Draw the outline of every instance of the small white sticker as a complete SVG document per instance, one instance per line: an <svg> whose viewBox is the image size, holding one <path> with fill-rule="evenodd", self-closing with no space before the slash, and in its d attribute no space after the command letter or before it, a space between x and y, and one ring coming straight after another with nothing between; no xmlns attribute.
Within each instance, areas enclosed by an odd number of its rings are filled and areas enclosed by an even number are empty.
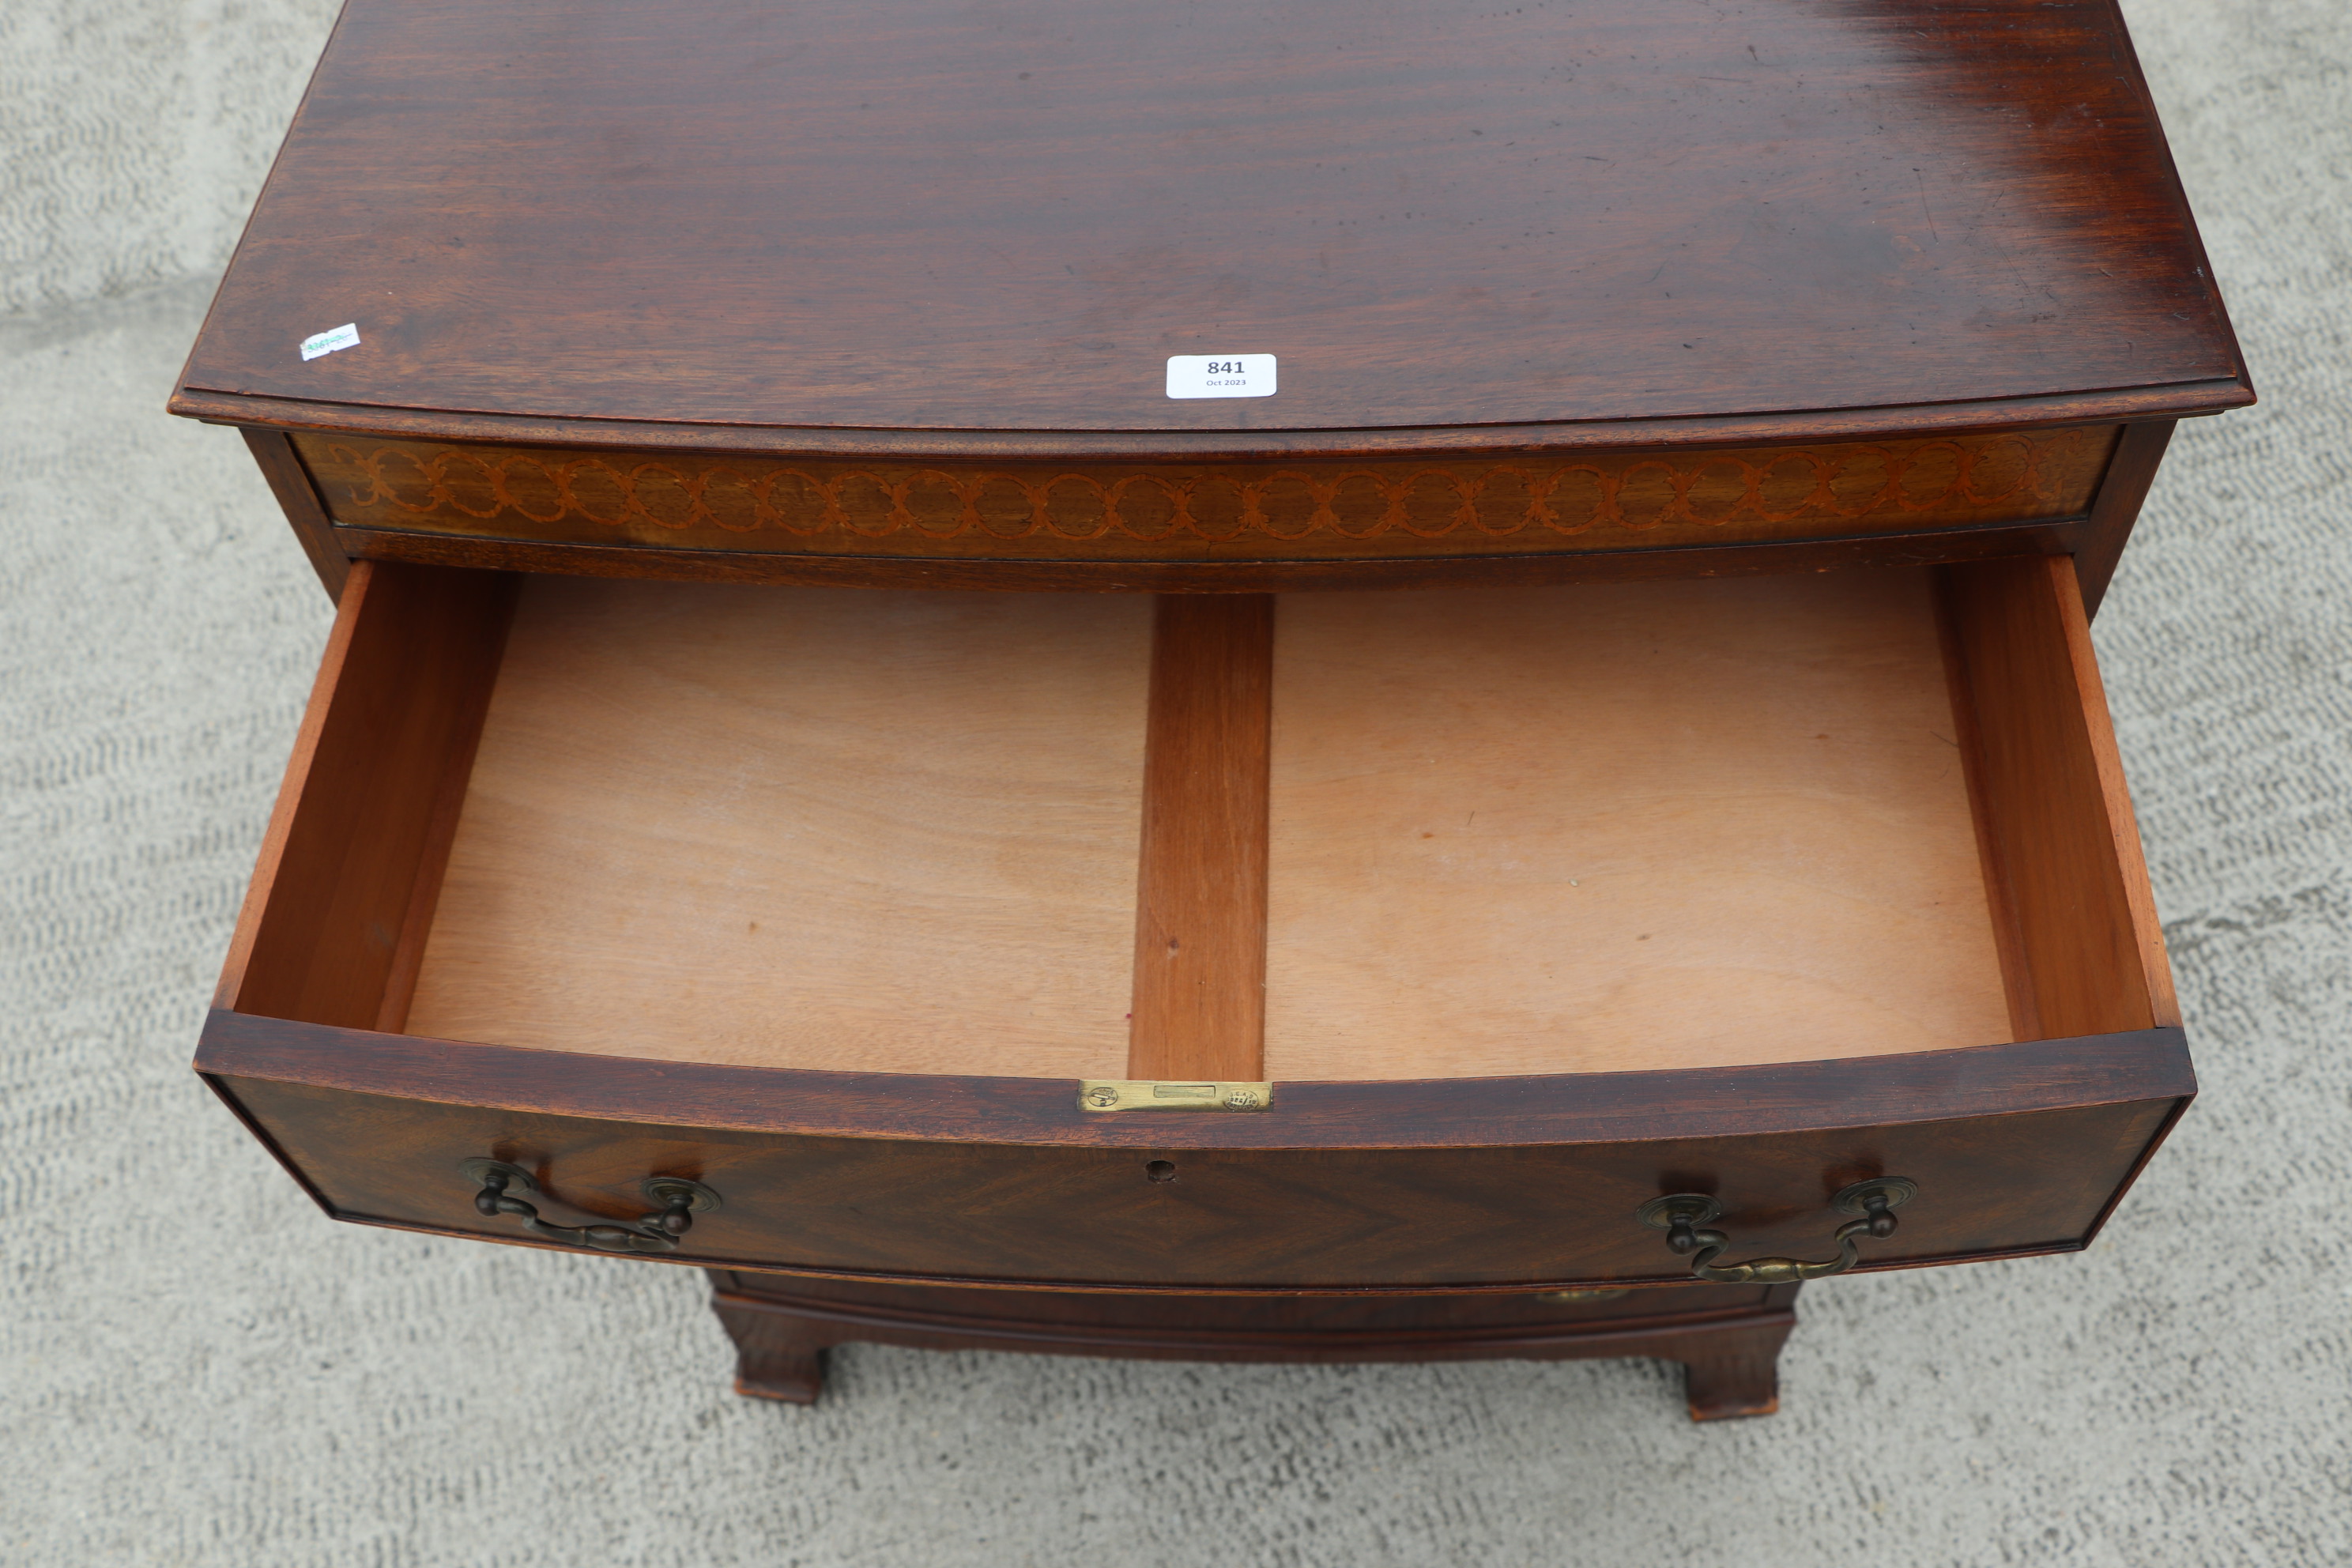
<svg viewBox="0 0 2352 1568"><path fill-rule="evenodd" d="M306 362L333 352L359 345L360 338L355 323L347 323L332 330L316 334L302 341L300 347L301 359Z"/></svg>
<svg viewBox="0 0 2352 1568"><path fill-rule="evenodd" d="M1166 394L1171 398L1262 397L1276 393L1276 356L1270 354L1171 356L1166 363Z"/></svg>

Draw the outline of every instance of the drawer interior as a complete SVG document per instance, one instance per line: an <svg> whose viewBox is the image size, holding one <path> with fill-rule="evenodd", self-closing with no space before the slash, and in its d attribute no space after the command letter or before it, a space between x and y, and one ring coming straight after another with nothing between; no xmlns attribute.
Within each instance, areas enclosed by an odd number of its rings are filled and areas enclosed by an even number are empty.
<svg viewBox="0 0 2352 1568"><path fill-rule="evenodd" d="M1186 598L848 591L488 574L377 563L354 577L224 984L226 1005L267 1016L505 1045L769 1067L1068 1078L1402 1079L1685 1068L1890 1054L2134 1029L2173 1020L2161 950L2069 562L2037 558L1941 567L1516 589Z"/></svg>
<svg viewBox="0 0 2352 1568"><path fill-rule="evenodd" d="M1422 1077L1676 1068L1969 1047L2009 1039L2010 1018L1928 575L1917 569L1478 592L1300 597L1279 605L1275 684L1266 1055L1271 1075L1296 1079Z"/></svg>
<svg viewBox="0 0 2352 1568"><path fill-rule="evenodd" d="M1125 1060L1151 614L1132 596L849 592L541 576L523 583L404 1027L435 1037L772 1066L1113 1077Z"/></svg>

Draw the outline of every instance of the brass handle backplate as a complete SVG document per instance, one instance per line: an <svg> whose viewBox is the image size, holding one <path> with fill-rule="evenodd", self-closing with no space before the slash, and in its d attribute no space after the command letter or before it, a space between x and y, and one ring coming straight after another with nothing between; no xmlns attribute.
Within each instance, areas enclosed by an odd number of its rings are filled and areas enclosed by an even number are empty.
<svg viewBox="0 0 2352 1568"><path fill-rule="evenodd" d="M1668 1194L1647 1202L1635 1214L1641 1223L1667 1231L1666 1245L1677 1254L1690 1256L1693 1277L1716 1283L1782 1284L1823 1278L1848 1270L1858 1261L1858 1244L1864 1236L1882 1239L1895 1233L1898 1221L1891 1211L1916 1195L1916 1183L1903 1177L1881 1177L1855 1183L1839 1191L1831 1201L1836 1212L1860 1216L1840 1226L1832 1237L1840 1250L1836 1258L1814 1261L1783 1258L1766 1258L1719 1267L1716 1260L1731 1246L1730 1238L1719 1230L1697 1228L1720 1215L1723 1206L1716 1197L1696 1194Z"/></svg>
<svg viewBox="0 0 2352 1568"><path fill-rule="evenodd" d="M698 1183L677 1177L648 1177L640 1186L646 1198L661 1206L659 1212L635 1223L601 1223L580 1226L560 1226L543 1219L534 1205L509 1191L537 1192L540 1184L526 1171L504 1162L479 1158L464 1161L458 1170L478 1189L473 1205L485 1216L510 1215L521 1218L525 1228L564 1244L617 1252L658 1253L677 1250L680 1238L693 1225L693 1214L719 1208L722 1200L715 1191Z"/></svg>

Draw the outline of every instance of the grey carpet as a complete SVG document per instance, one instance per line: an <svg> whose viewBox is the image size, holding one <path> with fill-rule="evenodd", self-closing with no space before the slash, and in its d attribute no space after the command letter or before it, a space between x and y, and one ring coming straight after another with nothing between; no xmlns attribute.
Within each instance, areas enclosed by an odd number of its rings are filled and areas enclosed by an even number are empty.
<svg viewBox="0 0 2352 1568"><path fill-rule="evenodd" d="M325 604L235 437L166 419L160 405L331 15L316 0L16 0L0 10L0 1561L11 1564L2326 1564L2352 1560L2344 1220L2352 995L2352 638L2345 311L2352 261L2352 16L2339 0L2136 0L2129 10L2265 400L2256 411L2185 427L2097 629L2206 1092L2100 1243L2086 1256L1833 1282L1810 1291L1777 1419L1691 1427L1666 1368L1643 1362L1294 1371L848 1349L818 1409L745 1402L728 1391L729 1354L692 1273L338 1226L321 1219L184 1067L328 618Z"/></svg>

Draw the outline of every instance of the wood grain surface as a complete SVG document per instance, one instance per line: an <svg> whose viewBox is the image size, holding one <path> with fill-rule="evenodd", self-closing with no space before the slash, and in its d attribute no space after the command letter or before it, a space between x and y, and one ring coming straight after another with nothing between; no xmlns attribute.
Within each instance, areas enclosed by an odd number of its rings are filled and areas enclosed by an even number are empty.
<svg viewBox="0 0 2352 1568"><path fill-rule="evenodd" d="M507 576L371 563L351 575L225 968L220 994L250 1013L369 1028L396 1024L418 947L431 923L456 794L462 791L499 662L517 583Z"/></svg>
<svg viewBox="0 0 2352 1568"><path fill-rule="evenodd" d="M1400 1078L1682 1067L1929 1050L2011 1037L1927 574L1880 572L1501 592L1297 596L1282 601L1276 672L1266 1062L1275 1079Z"/></svg>
<svg viewBox="0 0 2352 1568"><path fill-rule="evenodd" d="M306 556L331 599L340 600L351 570L351 561L334 537L334 527L314 478L289 436L280 430L248 427L242 432L248 450L262 472Z"/></svg>
<svg viewBox="0 0 2352 1568"><path fill-rule="evenodd" d="M1258 462L1313 458L1454 458L1458 456L1900 439L2010 433L2124 422L2164 422L2252 404L2252 389L2234 382L2090 391L1986 402L1790 410L1672 417L1326 429L947 430L719 425L671 419L573 420L557 416L335 403L182 387L168 401L171 413L214 424L338 436L596 450L899 460Z"/></svg>
<svg viewBox="0 0 2352 1568"><path fill-rule="evenodd" d="M809 1404L822 1393L825 1348L866 1341L921 1348L1310 1364L1490 1358L1654 1357L1684 1362L1693 1419L1770 1414L1777 1406L1776 1353L1795 1322L1796 1285L1749 1288L1703 1285L1587 1292L1603 1299L1562 1302L1559 1294L1352 1298L1087 1294L863 1283L712 1269L713 1309L739 1350L738 1393Z"/></svg>
<svg viewBox="0 0 2352 1568"><path fill-rule="evenodd" d="M1163 598L1155 613L1129 596L878 594L537 577L500 661L503 578L372 564L356 582L232 965L236 1006L252 1013L501 1044L766 1066L1067 1077L1419 1079L1685 1067L1916 1052L2025 1037L2127 1031L2173 1020L2163 960L2070 566L2062 557L1948 567L1942 643L1927 573L1907 570L1462 593L1289 595L1231 596Z"/></svg>
<svg viewBox="0 0 2352 1568"><path fill-rule="evenodd" d="M2081 518L2089 511L2121 427L2109 426L1894 441L1660 451L1645 449L1446 459L1400 458L1208 466L777 460L744 457L399 442L299 433L291 438L338 525L541 542L770 552L1024 560L1315 560L1598 551L1841 537Z"/></svg>
<svg viewBox="0 0 2352 1568"><path fill-rule="evenodd" d="M713 1288L751 1302L830 1316L845 1324L929 1323L1016 1337L1024 1332L1059 1330L1069 1335L1204 1345L1221 1339L1255 1342L1268 1351L1286 1340L1301 1350L1328 1331L1369 1339L1460 1332L1499 1339L1515 1333L1603 1329L1662 1316L1705 1321L1787 1309L1801 1287L1698 1284L1649 1288L1593 1300L1562 1302L1537 1295L1371 1296L1356 1298L1103 1295L893 1285L715 1270Z"/></svg>
<svg viewBox="0 0 2352 1568"><path fill-rule="evenodd" d="M1065 1077L1121 1077L1126 1061L1150 609L1132 598L929 595L881 595L541 577L529 582L493 700L407 1027L426 1035L649 1058L925 1071L971 1068Z"/></svg>
<svg viewBox="0 0 2352 1568"><path fill-rule="evenodd" d="M2021 1021L2041 1035L2125 1030L2179 1022L2159 925L2071 560L2056 558L1989 563L1944 569L1960 679L1973 710L1971 760L1989 859L2016 925L2016 947L2024 963Z"/></svg>
<svg viewBox="0 0 2352 1568"><path fill-rule="evenodd" d="M694 5L352 0L326 53L183 379L197 394L547 418L902 430L1360 428L1701 416L2154 392L2154 418L2247 401L2242 366L2113 0L1885 0L1871 5L1640 0L1460 12L1358 0L1110 0L1087 8L817 1L785 11L743 0ZM1282 389L1268 399L1169 400L1161 379L1169 354L1275 353ZM300 340L348 321L361 345L304 363Z"/></svg>
<svg viewBox="0 0 2352 1568"><path fill-rule="evenodd" d="M1266 595L1162 597L1157 601L1141 813L1142 838L1137 893L1129 1077L1253 1081L1265 1078L1263 1052L1266 923L1268 742L1276 602Z"/></svg>
<svg viewBox="0 0 2352 1568"><path fill-rule="evenodd" d="M1284 1082L1275 1112L1243 1115L1106 1115L1081 1110L1069 1079L766 1068L481 1045L273 1019L215 1008L206 1023L196 1067L209 1075L300 1084L338 1092L604 1121L701 1127L743 1132L1118 1149L1134 1152L1193 1149L1438 1149L1686 1138L1795 1135L2193 1096L2197 1084L2179 1027L1895 1056L1734 1067L1479 1079Z"/></svg>
<svg viewBox="0 0 2352 1568"><path fill-rule="evenodd" d="M529 1244L528 1232L476 1213L460 1162L484 1154L521 1165L540 1180L550 1216L641 1217L647 1175L688 1175L721 1192L727 1206L702 1217L675 1261L846 1275L1171 1289L1321 1289L1340 1293L1673 1282L1687 1268L1633 1212L1662 1191L1711 1190L1726 1203L1725 1226L1748 1250L1821 1257L1837 1223L1830 1194L1870 1174L1904 1174L1921 1184L1896 1237L1866 1250L1881 1268L2072 1248L2086 1240L2182 1102L2177 1094L2137 1099L2157 1083L2187 1091L2174 1037L2088 1044L2111 1070L2071 1105L2029 1110L2034 1099L2082 1068L2063 1044L2041 1055L1993 1047L2019 1069L1978 1092L1990 1114L1898 1121L1953 1097L1918 1093L1950 1067L1910 1058L1701 1072L1464 1083L1457 1089L1497 1114L1470 1125L1475 1142L1439 1147L1297 1146L1318 1132L1317 1100L1387 1090L1388 1127L1428 1138L1427 1122L1463 1124L1403 1085L1333 1085L1255 1115L1096 1116L1067 1142L987 1139L903 1078L893 1099L944 1138L782 1135L662 1118L725 1078L748 1093L705 1101L722 1122L772 1104L791 1115L801 1074L448 1045L439 1052L526 1058L538 1096L577 1103L633 1077L646 1087L614 1121L482 1104L499 1069L394 1096L234 1072L242 1052L233 1037L203 1065L339 1216ZM1496 1144L1531 1089L1574 1120L1586 1089L1644 1100L1644 1114L1585 1122L1618 1130L1595 1141ZM1774 1084L1844 1079L1847 1122L1810 1131L1775 1130ZM312 1032L310 1071L349 1077L383 1065L367 1042L387 1041L423 1060L431 1042ZM1081 1118L1066 1081L1029 1090L1041 1114ZM1710 1138L1684 1131L1711 1121L1725 1131Z"/></svg>
<svg viewBox="0 0 2352 1568"><path fill-rule="evenodd" d="M2074 549L2077 579L2087 616L2095 617L2173 434L2176 421L2141 421L2125 426L2104 476L2100 481L2092 512Z"/></svg>
<svg viewBox="0 0 2352 1568"><path fill-rule="evenodd" d="M973 591L1210 594L1538 585L1764 574L2069 552L2090 538L2087 523L2062 522L1849 537L1843 540L1738 543L1568 552L1315 560L1183 562L965 559L680 550L654 545L556 544L373 529L336 528L335 540L352 558L527 573L777 585Z"/></svg>

